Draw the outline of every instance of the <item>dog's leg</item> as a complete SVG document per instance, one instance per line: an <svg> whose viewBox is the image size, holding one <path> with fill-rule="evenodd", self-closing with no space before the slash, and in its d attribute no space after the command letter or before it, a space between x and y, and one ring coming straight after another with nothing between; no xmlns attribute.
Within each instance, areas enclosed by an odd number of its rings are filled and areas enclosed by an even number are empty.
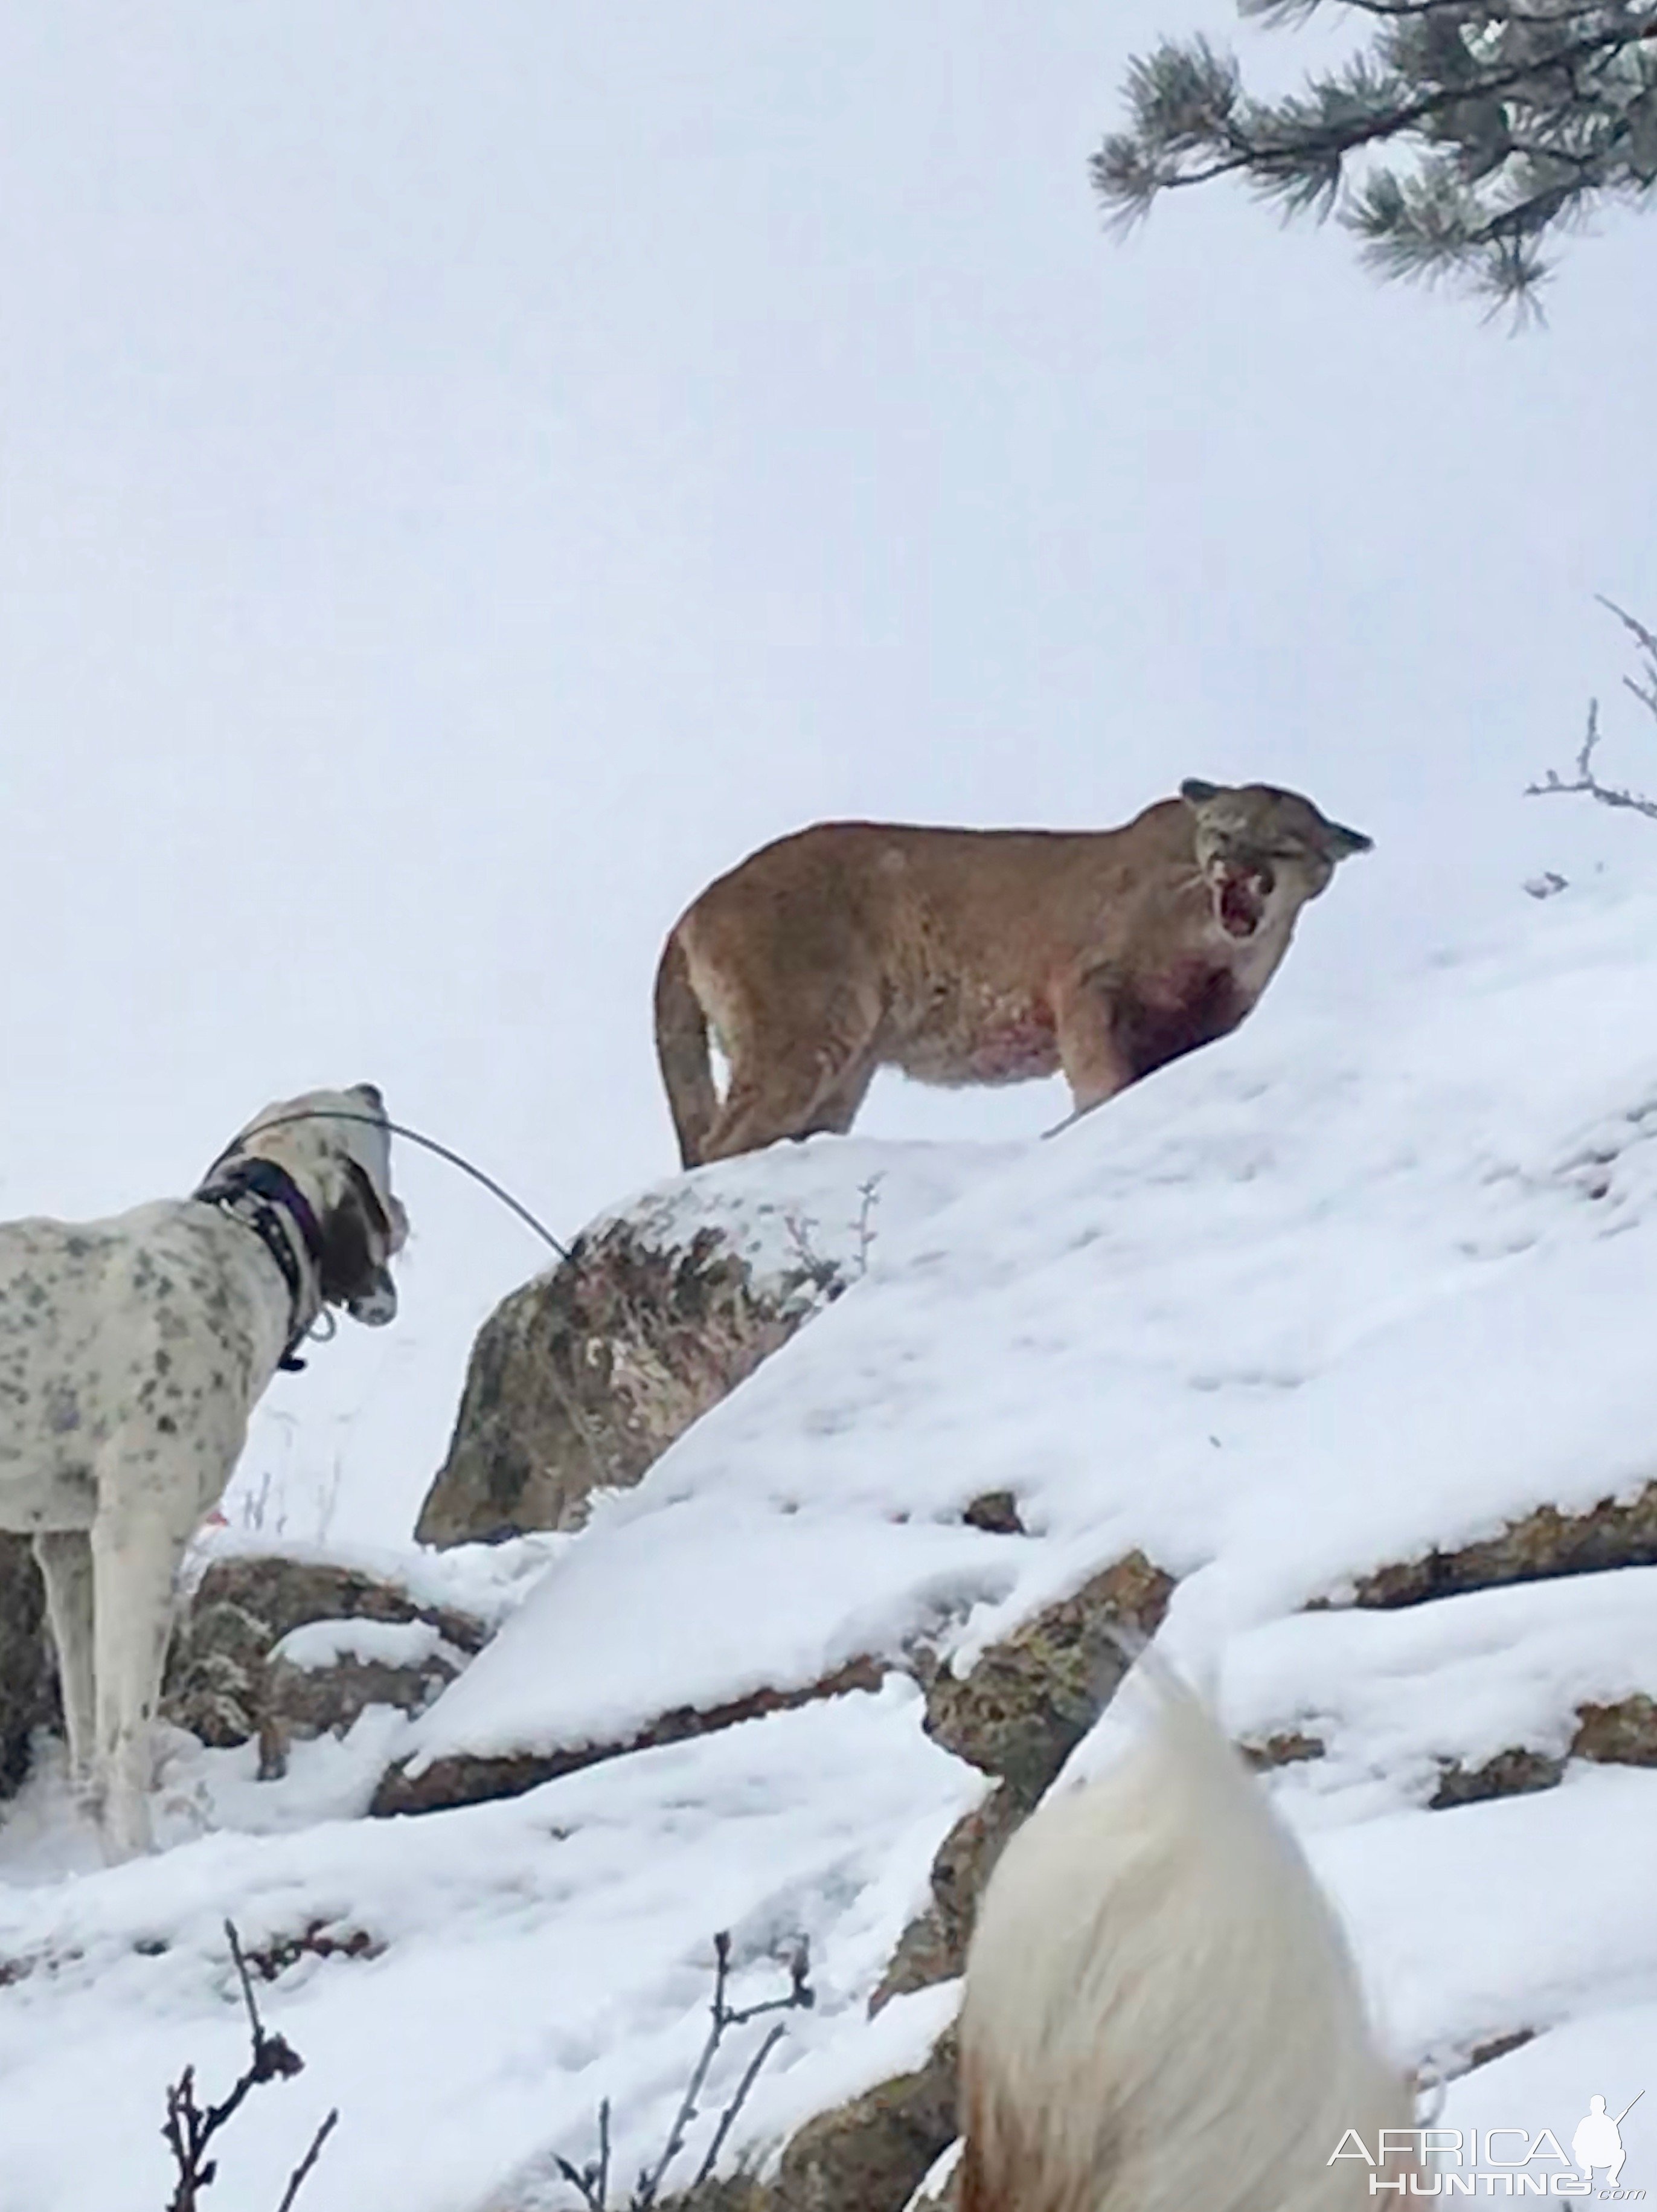
<svg viewBox="0 0 1657 2212"><path fill-rule="evenodd" d="M188 1538L167 1526L158 1497L143 1500L149 1511L105 1510L92 1534L94 1594L95 1768L103 1798L102 1820L106 1853L113 1860L132 1856L153 1847L148 1800L153 1780L152 1736L171 1619L173 1582Z"/></svg>
<svg viewBox="0 0 1657 2212"><path fill-rule="evenodd" d="M90 1778L94 1748L94 1581L90 1539L85 1529L39 1532L33 1538L33 1551L44 1580L49 1620L57 1654L71 1778L77 1788L84 1788Z"/></svg>

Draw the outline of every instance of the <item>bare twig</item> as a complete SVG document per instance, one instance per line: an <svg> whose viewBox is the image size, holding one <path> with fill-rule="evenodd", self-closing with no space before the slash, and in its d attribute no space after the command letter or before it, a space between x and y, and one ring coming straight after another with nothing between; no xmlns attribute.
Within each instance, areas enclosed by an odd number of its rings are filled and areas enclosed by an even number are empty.
<svg viewBox="0 0 1657 2212"><path fill-rule="evenodd" d="M872 1248L877 1235L873 1223L883 1174L877 1171L859 1186L859 1208L849 1225L856 1244L844 1271L840 1263L824 1257L816 1246L813 1236L819 1224L798 1209L791 1209L784 1214L784 1228L803 1276L831 1301L847 1287L849 1280L859 1279L867 1271Z"/></svg>
<svg viewBox="0 0 1657 2212"><path fill-rule="evenodd" d="M323 2145L339 2120L337 2107L331 2109L322 2122L305 2155L292 2174L276 2211L290 2212L300 2187L314 2166Z"/></svg>
<svg viewBox="0 0 1657 2212"><path fill-rule="evenodd" d="M178 2179L166 2212L197 2212L200 2197L217 2176L217 2160L207 2155L209 2145L236 2112L253 2087L268 2081L290 2078L303 2069L303 2061L282 2036L267 2031L260 2019L247 1963L234 1924L227 1920L224 1924L248 2017L252 2049L251 2061L222 2102L203 2108L197 2101L194 2066L188 2066L166 2093L167 2116L162 2132L174 2160ZM291 2177L277 2212L288 2212L337 2118L336 2111L323 2123L305 2158Z"/></svg>
<svg viewBox="0 0 1657 2212"><path fill-rule="evenodd" d="M803 1940L789 1961L790 1987L786 1995L737 2008L726 2003L731 1938L723 1930L714 1936L715 1977L709 2032L673 2119L664 2147L654 2164L641 2170L626 2212L652 2212L667 2172L684 2148L689 2130L699 2116L701 2095L715 2056L726 2033L766 2014L811 2008L816 1999L809 1981L809 1948ZM609 2101L599 2106L599 2158L580 2169L561 2156L555 2160L560 2173L577 2191L587 2212L607 2212L610 2148ZM729 2133L764 2063L786 2032L780 2022L772 2027L745 2069L732 2098L723 2112L695 2179L698 2184L708 2177Z"/></svg>
<svg viewBox="0 0 1657 2212"><path fill-rule="evenodd" d="M692 2185L699 2187L712 2173L731 2124L746 2100L767 2058L786 2032L779 2022L768 2031L746 2069L732 2100L725 2109Z"/></svg>
<svg viewBox="0 0 1657 2212"><path fill-rule="evenodd" d="M784 1228L804 1278L819 1292L832 1300L846 1285L837 1264L823 1257L813 1243L812 1232L816 1224L794 1208L784 1215Z"/></svg>
<svg viewBox="0 0 1657 2212"><path fill-rule="evenodd" d="M859 1186L859 1208L853 1226L857 1242L856 1262L858 1276L866 1273L872 1246L878 1232L873 1227L873 1217L883 1175L877 1171Z"/></svg>
<svg viewBox="0 0 1657 2212"><path fill-rule="evenodd" d="M1657 658L1657 634L1646 628L1640 621L1603 594L1596 594L1599 602L1619 619L1634 636L1640 646L1649 655Z"/></svg>
<svg viewBox="0 0 1657 2212"><path fill-rule="evenodd" d="M725 2005L724 1998L729 1968L730 1936L725 1930L715 1934L715 1982L709 2033L674 2119L665 2145L654 2167L643 2172L633 2203L636 2212L649 2212L666 2170L683 2147L686 2129L697 2115L697 2100L720 2040L732 2020Z"/></svg>
<svg viewBox="0 0 1657 2212"><path fill-rule="evenodd" d="M1575 761L1575 774L1569 781L1550 768L1540 781L1526 786L1527 795L1587 794L1601 805L1636 812L1657 820L1657 800L1625 786L1603 784L1593 767L1593 756L1600 738L1598 699L1590 702L1584 736ZM1642 681L1625 676L1624 687L1657 718L1657 635L1605 595L1598 595L1601 605L1616 616L1636 641L1646 658Z"/></svg>
<svg viewBox="0 0 1657 2212"><path fill-rule="evenodd" d="M610 2103L608 2098L600 2102L598 2118L600 2151L598 2160L580 2170L561 2156L555 2160L561 2173L575 2187L590 2212L604 2212L607 2201L610 2159Z"/></svg>

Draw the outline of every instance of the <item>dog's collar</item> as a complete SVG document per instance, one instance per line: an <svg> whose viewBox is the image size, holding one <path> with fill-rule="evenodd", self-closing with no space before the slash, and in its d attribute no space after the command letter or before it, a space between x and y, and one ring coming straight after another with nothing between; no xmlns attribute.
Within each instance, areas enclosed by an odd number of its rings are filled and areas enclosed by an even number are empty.
<svg viewBox="0 0 1657 2212"><path fill-rule="evenodd" d="M307 1293L304 1275L289 1229L296 1231L312 1268L319 1276L322 1237L315 1211L294 1179L271 1160L250 1156L216 1168L192 1194L197 1201L213 1206L259 1237L281 1271L290 1297L289 1333L278 1367L293 1372L306 1365L295 1354L315 1318L315 1302Z"/></svg>

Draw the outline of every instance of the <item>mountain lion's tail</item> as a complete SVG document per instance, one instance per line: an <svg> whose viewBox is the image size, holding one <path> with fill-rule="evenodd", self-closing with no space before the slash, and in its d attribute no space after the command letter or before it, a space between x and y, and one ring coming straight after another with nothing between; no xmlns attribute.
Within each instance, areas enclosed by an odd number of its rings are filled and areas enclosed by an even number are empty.
<svg viewBox="0 0 1657 2212"><path fill-rule="evenodd" d="M1011 1840L986 1888L969 1953L962 2027L962 2212L1353 2212L1373 2204L1370 2164L1351 2147L1350 2129L1393 2181L1413 2168L1396 2136L1390 2158L1377 2145L1377 2130L1412 2127L1412 2097L1372 2042L1358 1980L1339 1926L1295 1840L1200 1704L1184 1691L1162 1688L1149 1736L1101 1781L1047 1802Z"/></svg>
<svg viewBox="0 0 1657 2212"><path fill-rule="evenodd" d="M719 1107L709 1057L707 1017L690 982L688 961L677 930L668 937L657 972L654 994L654 1018L657 1054L684 1167L697 1166Z"/></svg>

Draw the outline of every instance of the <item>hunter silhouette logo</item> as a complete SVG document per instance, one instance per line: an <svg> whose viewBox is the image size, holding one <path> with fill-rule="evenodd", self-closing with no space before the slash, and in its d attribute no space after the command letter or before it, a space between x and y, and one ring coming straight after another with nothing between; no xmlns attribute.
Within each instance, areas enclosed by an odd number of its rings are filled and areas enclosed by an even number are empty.
<svg viewBox="0 0 1657 2212"><path fill-rule="evenodd" d="M1621 2126L1645 2094L1642 2089L1614 2118L1607 2111L1605 2096L1594 2094L1565 2151L1553 2130L1505 2126L1463 2130L1433 2127L1381 2130L1371 2146L1356 2129L1348 2129L1326 2163L1355 2158L1368 2164L1370 2196L1424 2197L1563 2197L1610 2203L1639 2203L1647 2196L1643 2187L1624 2185L1622 2178L1626 2156Z"/></svg>
<svg viewBox="0 0 1657 2212"><path fill-rule="evenodd" d="M1621 2124L1645 2092L1642 2090L1614 2120L1606 2114L1605 2096L1597 2094L1591 2097L1589 2112L1575 2130L1571 2144L1572 2154L1585 2179L1592 2183L1594 2170L1603 2166L1608 2168L1605 2178L1607 2187L1618 2187L1626 2154L1620 2136Z"/></svg>

